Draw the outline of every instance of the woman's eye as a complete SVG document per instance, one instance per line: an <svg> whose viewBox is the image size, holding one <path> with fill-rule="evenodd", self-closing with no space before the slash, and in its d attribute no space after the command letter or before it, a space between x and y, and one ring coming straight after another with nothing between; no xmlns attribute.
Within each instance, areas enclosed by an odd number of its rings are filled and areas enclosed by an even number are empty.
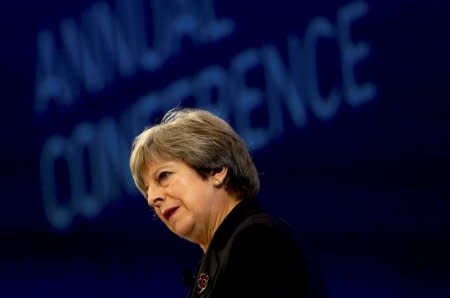
<svg viewBox="0 0 450 298"><path fill-rule="evenodd" d="M161 181L159 182L163 181L168 178L168 176L172 173L165 171L161 172L158 176L158 181Z"/></svg>

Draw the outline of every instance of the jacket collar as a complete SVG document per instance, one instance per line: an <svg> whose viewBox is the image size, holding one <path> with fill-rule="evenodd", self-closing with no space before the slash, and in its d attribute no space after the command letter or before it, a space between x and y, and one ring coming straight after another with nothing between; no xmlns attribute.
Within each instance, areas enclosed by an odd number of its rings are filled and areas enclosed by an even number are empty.
<svg viewBox="0 0 450 298"><path fill-rule="evenodd" d="M211 242L209 246L208 251L212 249L221 249L226 244L228 240L239 225L244 220L251 215L258 213L262 211L257 200L255 199L244 199L236 205L226 217L216 231Z"/></svg>

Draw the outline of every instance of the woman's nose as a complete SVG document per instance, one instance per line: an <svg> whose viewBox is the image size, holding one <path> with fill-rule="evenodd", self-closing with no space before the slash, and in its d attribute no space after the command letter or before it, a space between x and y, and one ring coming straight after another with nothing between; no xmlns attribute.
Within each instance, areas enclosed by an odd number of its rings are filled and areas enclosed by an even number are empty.
<svg viewBox="0 0 450 298"><path fill-rule="evenodd" d="M151 188L149 187L147 191L147 198L148 204L152 207L160 207L163 201L164 201L164 197L162 192L160 188L156 187Z"/></svg>

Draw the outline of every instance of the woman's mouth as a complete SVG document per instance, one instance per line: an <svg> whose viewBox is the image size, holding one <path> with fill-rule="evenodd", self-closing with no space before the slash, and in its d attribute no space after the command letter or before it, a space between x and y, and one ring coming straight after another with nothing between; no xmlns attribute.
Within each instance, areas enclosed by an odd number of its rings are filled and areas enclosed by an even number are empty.
<svg viewBox="0 0 450 298"><path fill-rule="evenodd" d="M164 211L163 214L164 217L168 222L171 217L176 211L179 207L177 205L176 207L172 207Z"/></svg>

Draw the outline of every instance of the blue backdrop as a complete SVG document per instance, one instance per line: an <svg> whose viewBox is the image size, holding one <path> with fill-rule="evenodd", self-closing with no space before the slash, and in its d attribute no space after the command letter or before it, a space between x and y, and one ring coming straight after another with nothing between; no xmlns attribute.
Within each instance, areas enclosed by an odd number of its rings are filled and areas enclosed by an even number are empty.
<svg viewBox="0 0 450 298"><path fill-rule="evenodd" d="M2 1L0 12L1 145L0 297L183 297L187 291L182 282L181 271L196 265L201 249L172 235L154 217L133 184L128 168L131 141L144 127L156 123L167 109L177 106L203 107L228 120L247 142L261 176L262 188L259 198L263 206L290 222L315 254L333 297L450 297L450 42L450 5L448 1L276 1L185 1L131 0L101 1L15 1Z"/></svg>

